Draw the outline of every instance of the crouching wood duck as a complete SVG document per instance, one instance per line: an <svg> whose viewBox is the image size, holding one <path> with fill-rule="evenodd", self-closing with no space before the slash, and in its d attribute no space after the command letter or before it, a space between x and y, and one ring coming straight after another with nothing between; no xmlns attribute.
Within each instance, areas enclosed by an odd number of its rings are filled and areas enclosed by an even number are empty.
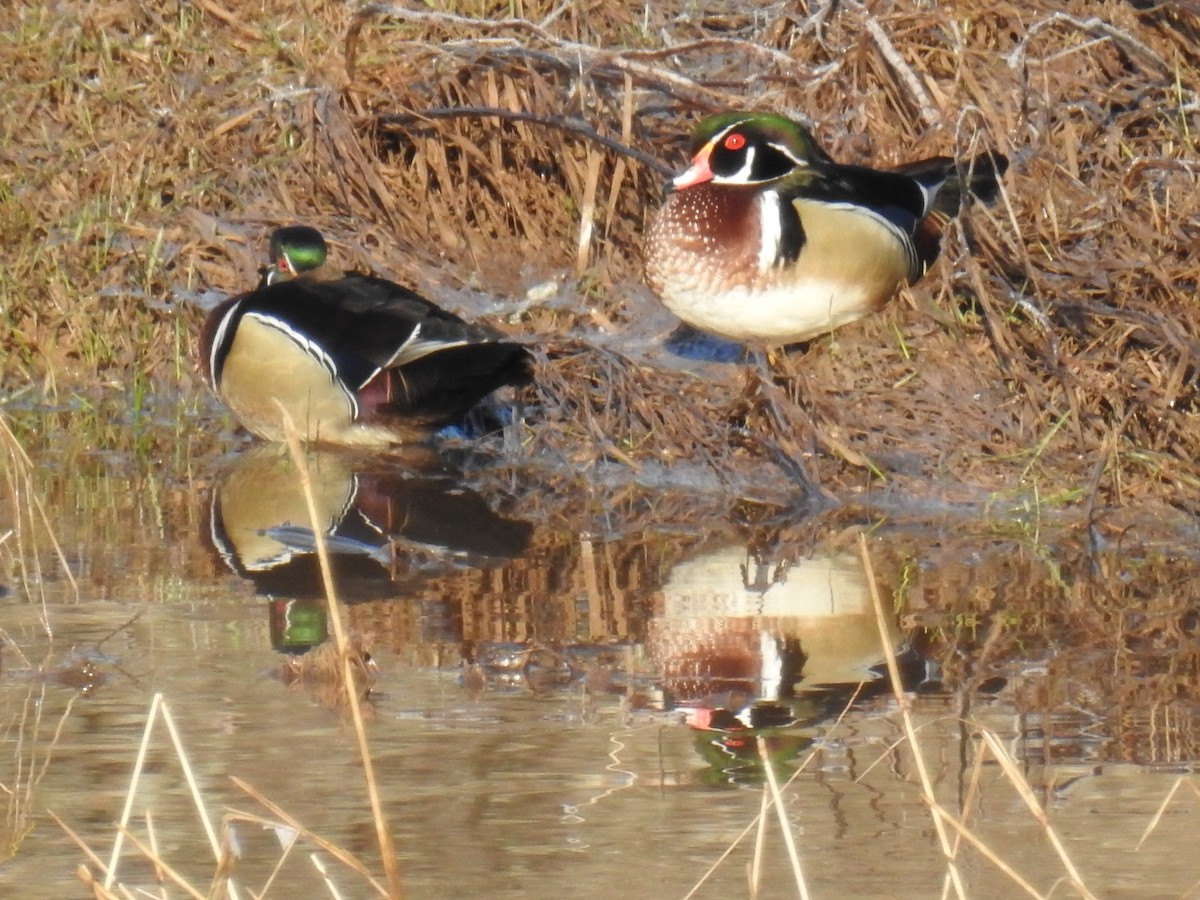
<svg viewBox="0 0 1200 900"><path fill-rule="evenodd" d="M319 231L303 225L277 229L271 236L269 264L257 289L226 301L211 312L200 336L201 367L206 381L248 430L267 441L285 439L283 406L303 440L321 444L379 447L420 439L462 418L482 397L503 386L519 387L532 382L532 359L523 345L502 339L480 325L470 324L399 285L377 277L333 270L326 265L327 245Z"/></svg>
<svg viewBox="0 0 1200 900"><path fill-rule="evenodd" d="M671 192L649 229L645 257L645 278L663 303L684 321L701 330L732 340L784 344L807 340L881 309L904 283L915 283L938 257L943 230L969 193L985 201L993 199L1008 159L992 152L965 162L938 156L884 171L836 163L801 125L780 115L734 111L703 119L693 135L691 166L668 185Z"/></svg>

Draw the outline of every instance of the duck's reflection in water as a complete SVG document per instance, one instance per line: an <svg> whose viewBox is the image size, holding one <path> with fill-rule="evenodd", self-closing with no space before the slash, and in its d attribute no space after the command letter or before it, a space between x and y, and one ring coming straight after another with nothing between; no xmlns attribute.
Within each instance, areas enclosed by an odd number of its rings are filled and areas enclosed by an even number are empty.
<svg viewBox="0 0 1200 900"><path fill-rule="evenodd" d="M310 449L306 453L318 528L325 537L336 594L346 603L406 596L425 579L453 568L494 566L520 554L530 539L532 525L499 515L478 495L452 478L418 474L387 460L342 452ZM299 653L327 637L325 596L313 525L299 472L284 447L260 444L240 456L222 476L212 491L208 535L212 548L230 570L254 583L257 592L271 599L271 638L277 649Z"/></svg>
<svg viewBox="0 0 1200 900"><path fill-rule="evenodd" d="M674 705L687 710L688 722L703 733L697 745L719 779L754 778L759 766L756 735L768 733L770 754L787 759L800 753L810 742L805 726L837 714L853 694L877 682L884 653L861 562L852 555L820 555L794 560L769 560L751 555L743 545L726 545L678 564L664 582L662 612L650 625L649 652L661 668L664 689ZM893 617L885 625L894 650L903 642Z"/></svg>

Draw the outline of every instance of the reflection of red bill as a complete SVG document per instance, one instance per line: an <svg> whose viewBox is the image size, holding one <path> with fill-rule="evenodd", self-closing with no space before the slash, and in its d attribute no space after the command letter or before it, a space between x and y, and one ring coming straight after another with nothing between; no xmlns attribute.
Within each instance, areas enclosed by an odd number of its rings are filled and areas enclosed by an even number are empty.
<svg viewBox="0 0 1200 900"><path fill-rule="evenodd" d="M686 721L689 726L697 730L712 731L724 733L748 730L751 726L741 714L736 714L727 709L707 707L696 707L687 709Z"/></svg>
<svg viewBox="0 0 1200 900"><path fill-rule="evenodd" d="M688 725L693 728L704 730L711 730L713 719L713 710L709 708L694 708L688 710L686 720Z"/></svg>

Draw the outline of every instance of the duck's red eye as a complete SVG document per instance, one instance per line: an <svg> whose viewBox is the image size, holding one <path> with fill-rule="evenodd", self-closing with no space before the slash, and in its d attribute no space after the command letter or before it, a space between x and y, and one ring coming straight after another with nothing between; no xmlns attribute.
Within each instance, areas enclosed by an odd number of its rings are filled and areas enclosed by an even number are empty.
<svg viewBox="0 0 1200 900"><path fill-rule="evenodd" d="M733 151L737 151L743 148L746 144L746 140L743 134L739 133L732 133L725 138L724 143L725 150Z"/></svg>

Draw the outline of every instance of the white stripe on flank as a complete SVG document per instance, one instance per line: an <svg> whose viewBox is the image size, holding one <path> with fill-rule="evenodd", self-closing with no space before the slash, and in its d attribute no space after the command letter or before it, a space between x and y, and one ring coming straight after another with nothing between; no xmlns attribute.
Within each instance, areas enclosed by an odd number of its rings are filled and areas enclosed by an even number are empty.
<svg viewBox="0 0 1200 900"><path fill-rule="evenodd" d="M438 351L449 348L467 345L470 341L465 339L456 341L424 340L420 339L421 325L418 323L411 334L401 345L385 365L384 368L396 368L415 361Z"/></svg>
<svg viewBox="0 0 1200 900"><path fill-rule="evenodd" d="M242 302L238 302L232 305L222 318L217 327L210 349L209 372L212 379L214 388L219 386L219 379L217 363L218 355L225 342L225 336L229 325Z"/></svg>

